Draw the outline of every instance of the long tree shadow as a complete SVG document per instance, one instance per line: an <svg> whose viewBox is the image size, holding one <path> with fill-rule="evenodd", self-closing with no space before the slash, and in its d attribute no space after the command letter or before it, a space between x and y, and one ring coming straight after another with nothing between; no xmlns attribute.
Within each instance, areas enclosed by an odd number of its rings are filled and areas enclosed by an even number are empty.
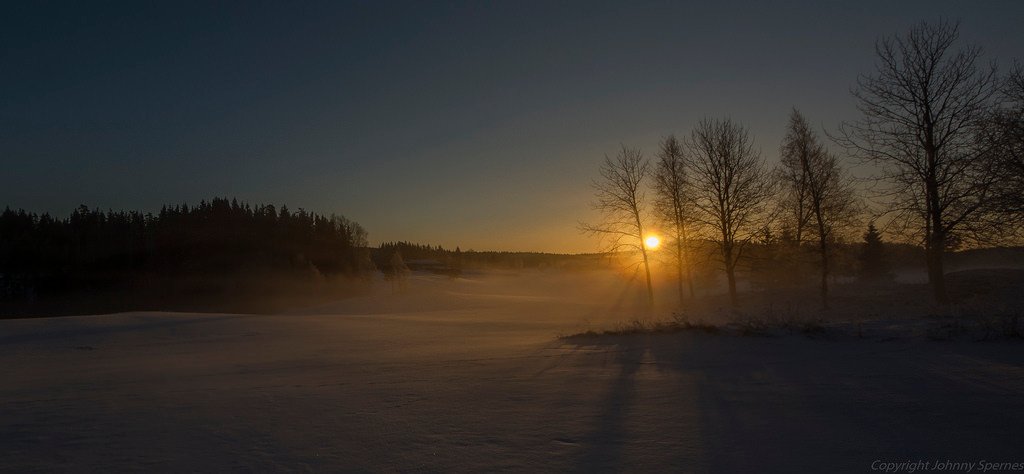
<svg viewBox="0 0 1024 474"><path fill-rule="evenodd" d="M584 336L568 338L564 341L586 351L612 353L619 370L598 407L587 449L577 464L580 470L616 471L636 466L631 463L652 457L651 451L636 445L635 432L646 425L663 433L666 446L691 451L686 455L666 460L676 469L725 472L821 470L868 470L873 460L912 457L974 459L1011 457L1020 451L1011 435L1024 420L1019 403L1024 387L1015 374L1024 373L1024 356L1010 347L958 346L929 343L910 347L895 343L811 340L797 336L770 338L681 333L658 335ZM651 403L652 385L666 384L689 393ZM681 419L686 425L666 423L658 416L671 417L676 412L690 412Z"/></svg>
<svg viewBox="0 0 1024 474"><path fill-rule="evenodd" d="M644 356L644 351L641 346L629 344L616 344L606 348L615 355L615 364L619 365L620 369L614 380L610 384L610 388L600 404L595 427L585 438L588 447L580 459L576 468L580 472L594 472L608 470L621 470L623 462L622 458L624 445L627 441L626 422L629 409L635 398L635 386L634 377Z"/></svg>
<svg viewBox="0 0 1024 474"><path fill-rule="evenodd" d="M684 335L671 336L636 334L632 335L584 335L567 337L564 341L589 354L602 354L612 357L604 363L616 365L618 370L610 382L594 416L593 428L584 438L588 447L577 460L575 470L582 472L614 472L637 469L680 470L706 470L705 436L706 428L698 414L703 403L700 384L692 383L707 377L702 371L691 370L685 361L701 351L699 339Z"/></svg>

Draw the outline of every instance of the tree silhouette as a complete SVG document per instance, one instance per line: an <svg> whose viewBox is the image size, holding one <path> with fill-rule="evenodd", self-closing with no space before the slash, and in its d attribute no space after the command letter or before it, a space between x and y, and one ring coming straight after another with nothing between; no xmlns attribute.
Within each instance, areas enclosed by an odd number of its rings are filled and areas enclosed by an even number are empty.
<svg viewBox="0 0 1024 474"><path fill-rule="evenodd" d="M985 139L992 146L991 157L993 165L1000 177L996 184L996 191L992 206L997 218L1011 224L1010 228L1020 233L1024 223L1024 65L1015 62L1014 67L1004 81L1001 88L1001 96L1004 106L994 111L989 126L985 128Z"/></svg>
<svg viewBox="0 0 1024 474"><path fill-rule="evenodd" d="M943 20L937 24L921 23L904 35L884 38L876 44L877 68L874 74L860 77L854 93L862 119L841 125L838 141L868 162L880 166L881 174L876 178L890 186L886 192L892 199L891 210L909 226L916 227L925 244L929 280L935 300L940 303L948 303L943 270L943 254L952 238L961 240L982 235L991 229L991 223L983 214L997 176L988 162L984 141L978 139L981 128L994 104L999 83L994 65L981 64L982 50L974 46L957 47L959 24Z"/></svg>
<svg viewBox="0 0 1024 474"><path fill-rule="evenodd" d="M311 272L326 275L362 275L371 270L365 263L366 232L358 224L340 216L323 216L302 210L293 214L284 207L278 213L273 206L254 206L223 197L193 205L163 206L157 215L132 211L102 211L80 206L64 219L7 209L0 215L0 272L4 277L0 285L11 286L16 279L18 288L32 288L43 293L54 293L67 290L122 286L145 281L144 275L179 276L232 276L255 271L284 273L300 276ZM2 293L13 293L9 288Z"/></svg>
<svg viewBox="0 0 1024 474"><path fill-rule="evenodd" d="M823 308L828 308L828 280L830 272L830 254L832 242L844 228L850 226L858 210L851 179L840 166L837 158L824 147L799 111L795 109L791 112L787 133L781 146L782 156L779 176L784 184L787 198L782 201L797 224L796 237L798 245L801 241L802 227L809 225L812 234L816 237L819 254L820 282L820 295Z"/></svg>
<svg viewBox="0 0 1024 474"><path fill-rule="evenodd" d="M677 271L678 293L680 306L685 299L684 284L688 287L690 298L694 296L691 259L687 254L692 221L692 203L690 199L682 144L673 134L661 141L654 173L654 189L656 193L655 210L659 218L671 232L675 249L674 264Z"/></svg>
<svg viewBox="0 0 1024 474"><path fill-rule="evenodd" d="M653 306L654 295L647 249L644 242L647 211L644 191L642 186L649 172L649 164L639 149L623 146L614 159L606 155L600 169L600 179L592 183L597 198L592 203L592 207L602 215L602 222L595 224L581 223L580 228L584 232L601 237L606 245L606 252L612 253L624 251L639 253L646 276L646 281L649 305Z"/></svg>
<svg viewBox="0 0 1024 474"><path fill-rule="evenodd" d="M893 277L888 261L886 257L884 245L881 235L872 221L868 226L867 230L863 235L863 242L861 251L859 257L860 268L859 269L859 280L867 282L891 281Z"/></svg>
<svg viewBox="0 0 1024 474"><path fill-rule="evenodd" d="M693 190L694 218L713 232L713 237L718 243L728 283L730 301L734 306L738 303L736 285L736 268L746 245L762 229L767 217L768 203L774 192L769 175L745 128L729 119L703 119L693 130L687 142L687 163Z"/></svg>

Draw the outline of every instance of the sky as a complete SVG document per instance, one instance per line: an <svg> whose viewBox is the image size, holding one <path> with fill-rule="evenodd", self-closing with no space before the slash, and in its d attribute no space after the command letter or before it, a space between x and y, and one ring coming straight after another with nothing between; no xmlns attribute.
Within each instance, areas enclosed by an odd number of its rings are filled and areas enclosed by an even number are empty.
<svg viewBox="0 0 1024 474"><path fill-rule="evenodd" d="M599 243L577 231L578 222L593 220L591 183L602 159L623 144L640 147L652 157L659 139L670 134L684 135L702 118L730 117L748 127L768 164L775 162L789 111L795 106L822 131L857 117L850 91L858 75L873 71L875 40L942 17L961 20L961 39L984 47L987 58L1005 65L1024 56L1024 1L785 2L425 2L219 2L30 2L7 4L0 18L0 206L66 215L77 206L155 211L164 203L194 202L219 196L348 216L368 229L371 242L403 240L462 249L567 252L597 252Z"/></svg>

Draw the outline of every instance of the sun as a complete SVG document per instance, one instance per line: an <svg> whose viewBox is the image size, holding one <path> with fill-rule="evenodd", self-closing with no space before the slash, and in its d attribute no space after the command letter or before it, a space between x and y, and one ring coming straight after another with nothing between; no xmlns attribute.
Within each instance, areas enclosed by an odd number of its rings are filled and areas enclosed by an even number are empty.
<svg viewBox="0 0 1024 474"><path fill-rule="evenodd" d="M658 248L660 244L660 239L656 236L651 235L647 237L644 241L645 246L649 249L653 250Z"/></svg>

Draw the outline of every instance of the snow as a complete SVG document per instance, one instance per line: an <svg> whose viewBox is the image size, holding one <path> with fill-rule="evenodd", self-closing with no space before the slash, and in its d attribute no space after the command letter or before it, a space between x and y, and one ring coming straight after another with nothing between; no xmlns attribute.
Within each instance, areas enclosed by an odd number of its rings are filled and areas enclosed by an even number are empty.
<svg viewBox="0 0 1024 474"><path fill-rule="evenodd" d="M868 472L875 460L1023 461L1019 440L1024 413L1024 355L1019 342L930 341L926 338L812 339L800 336L750 337L688 333L560 339L556 337L632 319L643 296L613 275L527 273L464 279L418 276L398 295L382 284L378 294L278 315L142 313L0 321L0 470L12 472L57 471L495 471L579 471Z"/></svg>

